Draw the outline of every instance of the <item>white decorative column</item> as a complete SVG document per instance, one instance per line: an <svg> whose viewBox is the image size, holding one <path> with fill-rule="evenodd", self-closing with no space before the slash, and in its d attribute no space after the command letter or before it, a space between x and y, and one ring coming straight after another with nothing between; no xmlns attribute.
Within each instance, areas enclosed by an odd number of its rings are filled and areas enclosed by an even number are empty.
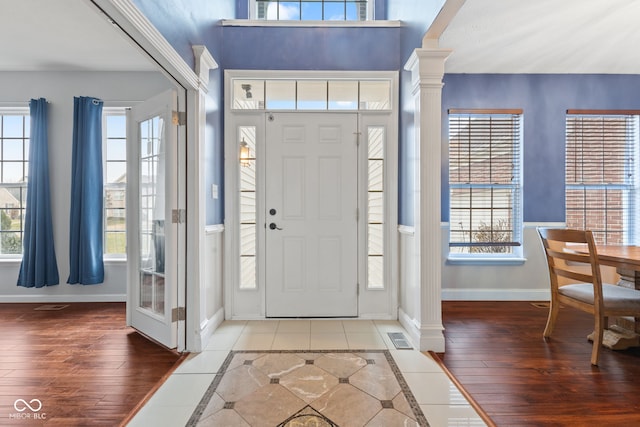
<svg viewBox="0 0 640 427"><path fill-rule="evenodd" d="M195 59L195 71L198 78L197 90L187 90L187 132L194 135L194 144L187 146L187 168L186 172L187 188L187 255L186 260L187 268L186 305L187 309L186 330L186 350L196 352L202 350L215 327L210 324L212 319L206 319L206 309L204 305L206 301L205 287L202 280L205 276L205 267L210 260L205 259L204 239L206 220L206 204L207 196L204 173L205 169L203 162L205 145L206 113L206 98L208 91L210 70L218 68L217 64L205 46L197 45L192 47Z"/></svg>
<svg viewBox="0 0 640 427"><path fill-rule="evenodd" d="M441 236L441 99L445 61L451 50L423 48L416 49L406 64L405 69L411 72L411 83L415 106L414 120L415 132L416 175L415 208L415 225L417 268L417 279L419 283L419 295L413 319L406 319L402 324L412 326L408 330L414 342L422 352L429 350L443 353L445 346L442 320L441 297L442 245Z"/></svg>

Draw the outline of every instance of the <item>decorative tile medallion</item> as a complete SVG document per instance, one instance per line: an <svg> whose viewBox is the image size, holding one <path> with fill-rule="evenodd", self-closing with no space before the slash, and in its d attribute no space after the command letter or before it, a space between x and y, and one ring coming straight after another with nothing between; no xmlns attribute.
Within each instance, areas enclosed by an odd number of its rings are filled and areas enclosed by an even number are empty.
<svg viewBox="0 0 640 427"><path fill-rule="evenodd" d="M326 427L378 425L388 425L390 419L405 426L429 426L427 421L391 355L388 350L326 350L304 351L290 350L286 351L231 351L187 423L189 427L215 426L228 424L230 419L242 420L241 424L255 427L267 425L281 427L294 427L309 426Z"/></svg>

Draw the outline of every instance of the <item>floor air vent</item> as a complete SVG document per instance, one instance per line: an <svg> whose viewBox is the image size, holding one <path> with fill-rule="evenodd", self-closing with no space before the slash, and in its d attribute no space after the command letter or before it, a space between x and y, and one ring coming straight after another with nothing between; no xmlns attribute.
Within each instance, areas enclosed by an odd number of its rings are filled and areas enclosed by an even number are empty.
<svg viewBox="0 0 640 427"><path fill-rule="evenodd" d="M396 348L397 349L412 349L412 347L402 332L389 332L388 335Z"/></svg>

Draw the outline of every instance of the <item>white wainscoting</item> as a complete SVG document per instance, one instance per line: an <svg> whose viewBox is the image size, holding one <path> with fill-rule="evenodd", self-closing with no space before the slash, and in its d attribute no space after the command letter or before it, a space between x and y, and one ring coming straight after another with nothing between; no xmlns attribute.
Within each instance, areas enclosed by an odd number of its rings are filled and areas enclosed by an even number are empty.
<svg viewBox="0 0 640 427"><path fill-rule="evenodd" d="M205 255L204 258L204 276L200 285L201 296L200 301L200 348L196 350L199 351L205 348L211 336L217 327L224 321L223 278L224 231L224 226L220 224L205 227L204 240Z"/></svg>
<svg viewBox="0 0 640 427"><path fill-rule="evenodd" d="M442 300L513 301L546 301L550 298L547 267L536 227L541 226L564 227L564 223L525 223L523 235L523 262L512 264L474 263L447 262L448 248L448 222L441 225L442 236ZM419 316L418 261L416 251L416 238L413 227L398 226L399 250L399 309L403 317L416 320Z"/></svg>
<svg viewBox="0 0 640 427"><path fill-rule="evenodd" d="M563 227L564 223L525 223L523 234L523 262L511 264L477 263L447 263L449 223L442 223L443 259L442 282L442 300L528 301L548 301L550 297L548 269L536 227L540 226Z"/></svg>

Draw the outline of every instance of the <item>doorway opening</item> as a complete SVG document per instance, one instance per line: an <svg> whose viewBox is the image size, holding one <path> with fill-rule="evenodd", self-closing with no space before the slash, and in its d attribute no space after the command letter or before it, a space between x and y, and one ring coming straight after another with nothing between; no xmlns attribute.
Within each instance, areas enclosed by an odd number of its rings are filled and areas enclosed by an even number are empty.
<svg viewBox="0 0 640 427"><path fill-rule="evenodd" d="M225 317L239 319L273 317L335 317L396 318L397 297L395 232L397 228L397 81L395 73L322 73L225 71L226 99L231 101L225 113L225 285Z"/></svg>

